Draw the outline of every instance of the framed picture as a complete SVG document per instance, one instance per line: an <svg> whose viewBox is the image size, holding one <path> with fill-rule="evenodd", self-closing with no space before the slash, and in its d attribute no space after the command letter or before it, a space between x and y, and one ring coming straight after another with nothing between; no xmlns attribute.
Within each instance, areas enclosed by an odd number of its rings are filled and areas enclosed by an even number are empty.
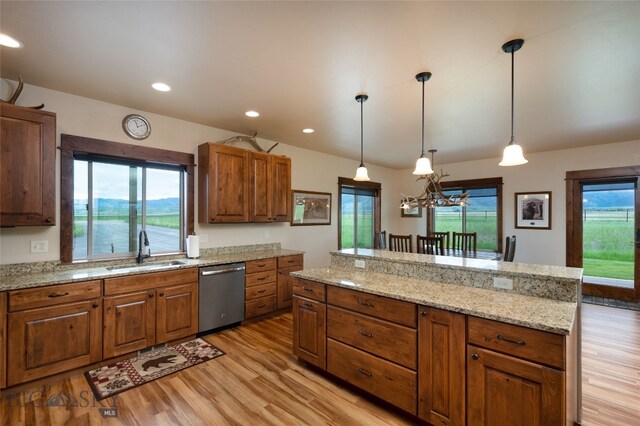
<svg viewBox="0 0 640 426"><path fill-rule="evenodd" d="M296 190L292 190L292 203L291 226L314 225L331 225L331 193Z"/></svg>
<svg viewBox="0 0 640 426"><path fill-rule="evenodd" d="M542 191L538 192L525 192L515 193L515 228L524 229L541 229L550 230L551 226L552 202L551 191Z"/></svg>
<svg viewBox="0 0 640 426"><path fill-rule="evenodd" d="M418 218L422 217L422 208L419 206L415 206L417 207L413 207L406 209L400 209L401 211L401 217L405 218L406 217L414 217Z"/></svg>

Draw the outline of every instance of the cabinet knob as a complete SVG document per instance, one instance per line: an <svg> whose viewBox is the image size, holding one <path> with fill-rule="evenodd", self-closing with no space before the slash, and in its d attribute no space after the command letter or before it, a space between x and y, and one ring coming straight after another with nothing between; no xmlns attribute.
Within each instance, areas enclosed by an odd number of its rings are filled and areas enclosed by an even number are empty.
<svg viewBox="0 0 640 426"><path fill-rule="evenodd" d="M99 302L98 304L97 302L92 305L93 308L98 308L99 306Z"/></svg>
<svg viewBox="0 0 640 426"><path fill-rule="evenodd" d="M45 223L52 223L52 219L50 218L46 218L45 221Z"/></svg>
<svg viewBox="0 0 640 426"><path fill-rule="evenodd" d="M161 297L165 296L164 295L164 292L160 292L159 295Z"/></svg>
<svg viewBox="0 0 640 426"><path fill-rule="evenodd" d="M421 311L421 315L422 317L426 317L427 316L427 312L425 311Z"/></svg>
<svg viewBox="0 0 640 426"><path fill-rule="evenodd" d="M473 360L477 360L479 359L479 355L477 353L473 353L472 352L471 357Z"/></svg>
<svg viewBox="0 0 640 426"><path fill-rule="evenodd" d="M151 298L155 297L154 296L153 292L152 292L150 293L149 293L148 297Z"/></svg>

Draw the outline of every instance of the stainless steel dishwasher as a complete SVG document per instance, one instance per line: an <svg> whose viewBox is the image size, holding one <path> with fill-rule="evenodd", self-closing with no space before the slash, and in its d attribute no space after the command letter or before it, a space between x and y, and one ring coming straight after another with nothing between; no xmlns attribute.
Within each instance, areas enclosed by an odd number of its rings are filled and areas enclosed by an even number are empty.
<svg viewBox="0 0 640 426"><path fill-rule="evenodd" d="M227 326L244 320L245 276L245 263L240 263L229 264L199 268L199 333Z"/></svg>

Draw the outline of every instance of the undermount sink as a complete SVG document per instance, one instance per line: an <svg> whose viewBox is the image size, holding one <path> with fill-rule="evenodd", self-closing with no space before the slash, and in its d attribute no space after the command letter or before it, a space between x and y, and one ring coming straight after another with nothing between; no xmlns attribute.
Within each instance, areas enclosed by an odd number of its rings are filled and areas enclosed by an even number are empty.
<svg viewBox="0 0 640 426"><path fill-rule="evenodd" d="M105 268L110 271L126 271L147 270L151 270L167 268L177 266L184 265L185 262L175 260L173 261L159 262L155 263L141 264L122 266L114 266Z"/></svg>

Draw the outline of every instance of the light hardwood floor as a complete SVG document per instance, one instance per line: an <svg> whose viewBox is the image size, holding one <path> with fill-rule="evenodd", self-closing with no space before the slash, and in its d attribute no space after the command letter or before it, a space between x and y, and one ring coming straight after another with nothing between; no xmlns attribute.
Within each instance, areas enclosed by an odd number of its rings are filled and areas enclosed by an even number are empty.
<svg viewBox="0 0 640 426"><path fill-rule="evenodd" d="M109 400L94 405L89 387L81 373L55 380L48 386L41 385L22 389L18 399L9 398L6 391L0 409L0 425L36 424L73 425L98 424L154 425L165 424L200 425L318 424L363 425L400 425L414 423L412 419L385 408L375 401L353 392L297 363L291 353L291 315L287 314L206 337L207 340L225 351L226 355L123 393L115 398L119 416L115 419L103 420L97 407L111 405ZM583 315L584 425L640 425L640 313L584 304ZM78 406L48 407L43 402L62 392L78 399Z"/></svg>

